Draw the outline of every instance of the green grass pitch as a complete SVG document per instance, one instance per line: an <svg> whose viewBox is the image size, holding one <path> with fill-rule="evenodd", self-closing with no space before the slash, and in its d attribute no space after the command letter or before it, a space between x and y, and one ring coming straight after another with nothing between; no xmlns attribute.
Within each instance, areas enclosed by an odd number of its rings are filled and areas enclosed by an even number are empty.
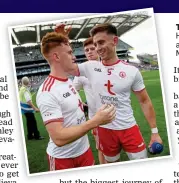
<svg viewBox="0 0 179 183"><path fill-rule="evenodd" d="M159 155L149 155L150 158L160 156L166 156L170 154L168 142L168 139L166 125L164 109L163 105L163 101L160 82L159 72L157 71L145 71L147 72L142 72L142 73L146 87L146 88L154 106L156 113L157 123L159 130L161 136L163 141L164 147L164 151ZM49 138L49 137L46 130L41 118L40 113L35 113L38 124L38 128L40 132L41 136L45 136L45 139L40 141L32 140L29 141L26 139L26 146L28 158L29 168L30 173L35 173L44 172L48 171L48 165L47 161L46 148ZM131 96L133 111L134 109L134 115L140 128L145 141L147 146L150 140L150 129L141 109L139 103L133 93ZM90 132L89 134L88 134L91 146L96 162L96 164L98 164L98 160L97 153L95 146L95 142L93 137ZM127 155L123 152L121 154L121 161L127 161L128 159ZM23 115L23 117L24 133L26 138L26 134L27 131L26 126L26 122ZM81 91L80 94L81 96L83 101L86 101L85 96L83 91ZM35 95L34 94L33 99L35 103Z"/></svg>

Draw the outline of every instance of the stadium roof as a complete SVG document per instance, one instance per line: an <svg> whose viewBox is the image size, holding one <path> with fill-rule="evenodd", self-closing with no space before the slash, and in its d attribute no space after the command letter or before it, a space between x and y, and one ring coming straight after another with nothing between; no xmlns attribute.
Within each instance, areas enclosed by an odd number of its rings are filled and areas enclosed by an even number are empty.
<svg viewBox="0 0 179 183"><path fill-rule="evenodd" d="M70 39L73 40L84 39L89 37L89 32L91 28L98 24L109 22L116 26L116 27L118 31L118 36L120 36L137 26L144 21L150 17L146 12L137 12L139 13L131 14L123 14L103 16L99 17L82 19L70 21L60 22L64 23L68 26L72 26L72 29L69 35ZM52 32L55 28L55 24L40 24L40 25L21 27L17 27L12 29L11 33L12 41L13 45L21 45L29 43L40 43L41 40L44 35L48 32Z"/></svg>

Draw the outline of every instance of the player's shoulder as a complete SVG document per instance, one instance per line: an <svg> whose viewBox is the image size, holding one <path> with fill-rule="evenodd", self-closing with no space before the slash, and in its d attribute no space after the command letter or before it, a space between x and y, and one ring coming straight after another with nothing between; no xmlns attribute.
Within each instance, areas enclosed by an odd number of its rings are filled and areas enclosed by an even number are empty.
<svg viewBox="0 0 179 183"><path fill-rule="evenodd" d="M37 100L41 98L46 98L47 96L47 98L51 95L50 92L48 92L47 88L44 87L46 86L45 82L47 79L41 84L41 85L38 90L36 97L36 101Z"/></svg>
<svg viewBox="0 0 179 183"><path fill-rule="evenodd" d="M87 79L85 76L77 76L79 77L75 77L73 83L74 85L79 84L83 85L83 86L89 83L88 77Z"/></svg>
<svg viewBox="0 0 179 183"><path fill-rule="evenodd" d="M100 63L100 61L96 60L89 60L86 62L93 63Z"/></svg>
<svg viewBox="0 0 179 183"><path fill-rule="evenodd" d="M100 61L94 60L89 60L86 62L84 63L89 66L93 66L100 65Z"/></svg>
<svg viewBox="0 0 179 183"><path fill-rule="evenodd" d="M48 102L49 103L52 98L53 100L53 95L51 93L42 91L42 87L40 87L37 93L36 98L36 102L38 106L40 105L44 105Z"/></svg>
<svg viewBox="0 0 179 183"><path fill-rule="evenodd" d="M45 98L49 98L55 96L56 96L57 93L58 95L58 90L62 89L61 88L61 86L58 86L60 85L56 82L56 78L49 76L48 76L39 88L37 95L37 98L41 98L41 97Z"/></svg>
<svg viewBox="0 0 179 183"><path fill-rule="evenodd" d="M84 76L75 76L73 81L84 81L89 79Z"/></svg>
<svg viewBox="0 0 179 183"><path fill-rule="evenodd" d="M124 68L134 72L137 72L138 70L138 69L134 64L126 62L126 61L121 60L120 63Z"/></svg>

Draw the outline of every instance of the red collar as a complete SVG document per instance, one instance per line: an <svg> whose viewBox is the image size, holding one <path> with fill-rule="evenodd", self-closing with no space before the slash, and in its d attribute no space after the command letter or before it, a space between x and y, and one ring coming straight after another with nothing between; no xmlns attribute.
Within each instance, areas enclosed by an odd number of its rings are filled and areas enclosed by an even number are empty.
<svg viewBox="0 0 179 183"><path fill-rule="evenodd" d="M61 78L50 75L48 76L50 77L63 82L67 82L68 80L68 78Z"/></svg>
<svg viewBox="0 0 179 183"><path fill-rule="evenodd" d="M117 60L115 63L111 64L105 64L103 60L102 63L104 66L112 66L117 64L122 60Z"/></svg>

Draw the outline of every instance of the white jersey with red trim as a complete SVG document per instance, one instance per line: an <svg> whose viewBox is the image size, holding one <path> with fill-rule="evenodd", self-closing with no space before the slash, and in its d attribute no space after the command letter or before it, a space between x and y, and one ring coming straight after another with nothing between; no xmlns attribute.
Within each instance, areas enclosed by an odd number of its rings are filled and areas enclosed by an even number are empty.
<svg viewBox="0 0 179 183"><path fill-rule="evenodd" d="M92 86L94 93L95 100L97 109L103 104L107 103L108 104L113 104L116 108L116 119L109 124L101 126L102 127L117 130L126 129L131 127L135 125L136 123L131 105L130 94L131 96L131 90L136 91L140 91L145 88L142 77L140 71L136 67L129 65L124 62L119 60L115 64L111 65L106 65L102 62L94 61L89 61L78 65L79 69L79 75L84 76L88 78Z"/></svg>
<svg viewBox="0 0 179 183"><path fill-rule="evenodd" d="M78 125L86 121L86 119L83 111L83 107L80 96L73 86L72 81L68 79L61 79L51 76L49 76L40 87L36 98L37 104L39 108L45 125L54 122L62 122L63 127L67 127L74 126ZM85 135L77 140L61 147L56 146L50 137L47 149L47 154L53 157L58 158L73 158L77 157L81 155L89 149L89 143L87 135Z"/></svg>
<svg viewBox="0 0 179 183"><path fill-rule="evenodd" d="M89 78L87 78L83 76L79 76L81 77L75 77L73 81L74 87L77 88L75 89L79 91L80 89L84 89L85 95L86 95L86 99L88 106L88 116L90 120L95 114L96 112L95 104L95 101L93 93L94 93L92 89L92 87L88 79Z"/></svg>

